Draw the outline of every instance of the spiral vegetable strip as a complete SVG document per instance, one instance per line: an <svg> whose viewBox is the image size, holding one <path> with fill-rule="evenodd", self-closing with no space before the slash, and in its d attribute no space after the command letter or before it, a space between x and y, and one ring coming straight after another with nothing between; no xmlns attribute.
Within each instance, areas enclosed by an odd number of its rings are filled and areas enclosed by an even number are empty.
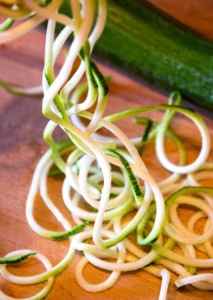
<svg viewBox="0 0 213 300"><path fill-rule="evenodd" d="M106 17L106 0L98 0L98 15L94 28L92 25L95 8L94 1L70 1L73 19L57 13L61 0L54 1L42 8L39 2L24 0L15 10L1 4L2 12L10 18L2 26L0 38L3 43L23 34L47 18L49 19L47 29L43 78L43 113L49 120L44 132L44 138L51 147L42 158L35 171L26 206L26 216L29 224L36 233L45 238L56 240L68 238L70 242L68 252L61 262L53 267L43 255L37 253L36 257L44 264L47 270L40 274L23 278L12 274L5 267L9 261L15 262L36 253L25 250L10 253L1 261L5 264L0 267L2 276L9 281L18 284L35 284L47 280L47 284L40 293L27 299L43 299L52 287L54 277L68 266L76 250L83 251L84 256L76 266L76 278L80 286L90 292L99 292L112 287L119 278L121 272L143 269L155 276L163 278L159 298L161 300L166 299L171 271L180 277L175 281L177 288L190 283L198 289L212 290L212 273L196 274L198 268L213 268L213 208L213 188L202 187L198 181L212 177L213 163L205 163L210 150L210 138L203 120L193 111L180 106L181 98L177 92L172 93L167 104L154 107L142 107L125 111L103 118L108 96L107 82L90 57L94 45L104 28ZM141 157L143 154L140 137L131 140L112 122L134 115L136 123L148 124L143 136L146 144L155 143L157 157L162 166L172 173L169 177L160 182L154 181ZM169 126L176 113L181 113L193 121L200 131L202 142L200 153L192 164L187 165L187 156L183 143ZM65 175L62 191L63 200L77 225L72 229L69 219L64 217L52 201L47 188L48 176L53 163ZM35 198L39 191L44 203L64 228L64 232L51 231L39 225L33 215ZM83 270L87 263L112 272L106 281L93 285L88 283L83 275ZM54 68L56 59L64 44L71 33L75 34L61 71L55 77ZM175 165L167 159L164 146L166 136L175 144L179 155L179 164ZM197 212L190 217L187 225L183 224L178 214L178 207L183 204L198 208ZM161 123L135 116L144 112L163 109L165 113ZM66 132L70 140L56 144L52 136L57 125ZM9 92L32 94L38 90L15 88L2 82L1 83ZM198 235L195 231L196 223L205 218L203 233ZM96 132L103 127L115 136L111 139L104 137ZM25 18L24 22L12 29L8 29L13 22L12 18ZM54 39L56 21L66 26ZM132 243L127 236L136 231L138 244ZM208 259L197 259L195 248L207 255ZM73 72L73 64L78 56L82 59L77 70ZM88 83L77 86L85 72ZM78 117L89 119L89 124L83 127ZM96 107L93 114L86 111L96 102ZM5 299L16 299L6 295L0 291L0 298ZM87 209L79 205L83 200L86 205ZM126 222L130 212L134 216ZM63 154L68 154L67 160L63 159ZM142 245L150 245L145 250ZM170 194L165 200L162 196ZM176 252L178 247L182 254ZM88 92L85 98L83 92ZM81 104L79 99L85 99ZM115 260L109 262L107 258ZM157 263L158 267L151 264Z"/></svg>
<svg viewBox="0 0 213 300"><path fill-rule="evenodd" d="M20 16L22 17L24 16L28 18L22 23L6 31L0 32L0 43L2 44L10 41L23 35L31 30L37 26L41 23L47 18L39 15L34 15L33 11L28 14L24 13ZM62 0L55 0L48 4L45 8L47 11L52 12L56 11L61 4ZM11 9L10 8L8 17L14 18L15 20L16 16L13 15L16 14L16 11ZM0 12L3 13L3 7L0 7ZM19 18L19 15L17 15L17 18ZM33 15L31 18L31 14Z"/></svg>
<svg viewBox="0 0 213 300"><path fill-rule="evenodd" d="M49 276L48 279L46 286L37 294L34 296L22 299L20 300L41 300L45 298L51 289L53 285L54 281L54 277L53 276ZM48 271L52 269L52 266L48 259L43 255L39 253L37 253L35 257L36 258L41 261L47 270ZM8 256L21 255L25 255L32 251L28 250L17 250L19 251L14 251L10 253L8 253ZM5 265L4 267L0 269L2 275L10 281L10 278L11 274L7 271ZM6 294L1 291L0 290L0 295L1 299L9 300L13 300L18 298L16 298L7 296ZM19 284L23 285L27 284L26 282L28 278L26 277L19 277Z"/></svg>
<svg viewBox="0 0 213 300"><path fill-rule="evenodd" d="M8 18L0 24L0 32L7 30L10 26L13 26L11 25L15 22L14 21L12 18Z"/></svg>

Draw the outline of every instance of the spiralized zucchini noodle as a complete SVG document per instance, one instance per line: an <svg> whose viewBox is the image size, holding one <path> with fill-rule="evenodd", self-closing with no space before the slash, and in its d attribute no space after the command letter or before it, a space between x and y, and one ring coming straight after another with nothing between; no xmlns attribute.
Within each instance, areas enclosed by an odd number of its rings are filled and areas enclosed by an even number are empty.
<svg viewBox="0 0 213 300"><path fill-rule="evenodd" d="M84 254L76 266L76 280L81 287L90 292L100 292L112 287L120 277L121 273L140 269L162 279L159 299L166 299L170 278L170 272L178 275L175 285L179 288L188 284L203 290L213 290L213 274L199 271L204 268L208 269L213 268L213 188L201 186L201 182L206 179L213 178L213 163L206 162L210 151L210 137L205 123L197 113L181 106L181 95L177 92L172 92L167 105L134 108L103 117L107 103L108 95L107 81L91 58L93 47L103 31L106 19L107 9L106 0L70 0L70 17L58 12L63 1L15 0L6 1L0 0L0 13L5 16L5 20L0 26L0 42L5 43L24 34L47 19L46 43L42 87L24 88L13 87L1 80L0 85L10 92L28 95L34 95L43 91L42 111L48 122L44 131L44 138L51 148L43 155L36 168L26 204L26 215L28 223L34 232L44 238L57 241L69 238L69 248L65 257L53 267L46 257L39 253L25 249L9 253L0 259L0 271L3 278L15 284L30 285L46 281L46 286L36 295L25 299L42 299L46 297L53 285L54 277L67 267L78 250ZM183 143L170 126L176 113L180 113L191 120L200 132L202 143L200 153L193 163L187 165L187 152ZM42 227L34 217L34 206L37 194L41 195L44 203L63 227L64 232L55 232ZM172 174L158 183L152 176L143 161L143 150L150 143L155 143L157 158L162 166ZM38 275L23 277L12 274L7 268L8 264L17 263L25 259L32 255L44 264L46 271ZM66 218L55 205L48 190L48 177L63 174L62 198L72 217ZM129 117L134 117L134 122L145 126L143 136L130 139L114 122ZM83 277L83 271L88 262L94 266L112 272L106 280L97 284L91 284ZM169 139L175 146L180 159L177 165L168 160L165 149L165 139ZM68 38L70 46L63 65L55 76L55 61L63 46L68 44ZM143 117L142 113L153 110L165 111L160 123ZM183 222L178 208L184 205L194 211L187 223ZM67 134L68 140L55 143L53 137L54 131L58 126ZM203 219L203 230L199 235L196 231L196 225ZM111 138L101 135L99 131L102 127L110 133ZM63 29L56 35L56 22L63 24ZM7 295L0 291L0 299L16 299ZM203 253L206 258L197 258L198 251ZM136 243L129 237L132 232L136 237ZM71 227L71 219L76 223L76 227ZM88 111L92 106L96 108L93 113ZM73 66L80 59L77 70ZM86 74L86 82L79 82Z"/></svg>

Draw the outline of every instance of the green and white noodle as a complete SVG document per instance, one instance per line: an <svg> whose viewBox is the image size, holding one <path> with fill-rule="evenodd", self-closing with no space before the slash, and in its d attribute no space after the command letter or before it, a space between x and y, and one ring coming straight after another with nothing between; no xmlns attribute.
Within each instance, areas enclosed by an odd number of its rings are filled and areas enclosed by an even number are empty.
<svg viewBox="0 0 213 300"><path fill-rule="evenodd" d="M199 289L206 290L213 290L213 273L199 273L199 268L213 268L213 188L201 186L200 181L213 178L213 164L206 161L210 152L210 137L205 123L197 113L181 106L181 98L178 92L172 93L167 105L134 108L111 115L103 117L107 103L108 95L107 81L91 59L92 51L105 26L107 11L107 0L70 0L72 18L58 13L62 0L51 1L48 5L42 1L25 0L16 2L11 0L7 7L4 1L0 1L0 11L7 19L0 25L0 42L6 43L22 35L48 19L45 50L45 60L42 81L42 87L24 88L15 87L1 81L0 85L10 92L25 95L36 95L43 92L42 112L48 120L44 133L44 138L51 148L43 155L37 166L33 178L26 205L26 218L33 231L41 237L55 241L69 238L69 247L66 255L55 267L41 254L26 250L12 252L0 259L0 271L3 278L15 284L29 285L47 281L46 286L36 295L25 299L44 299L52 287L54 277L68 267L75 253L80 250L83 254L76 267L76 279L81 287L90 292L100 292L110 288L116 283L122 273L141 269L163 280L159 296L160 300L166 299L171 272L179 276L174 284L179 287L190 284ZM177 112L193 121L200 132L202 143L200 153L194 162L187 165L187 153L183 143L170 126ZM38 192L46 206L63 227L65 231L52 231L42 227L34 218L34 207ZM7 265L21 261L34 255L44 264L46 271L40 274L26 277L20 277L9 272ZM172 174L158 182L152 177L143 158L143 148L155 142L156 155L161 165ZM64 216L51 199L51 193L48 189L48 177L63 173L62 198L70 214L70 218ZM143 136L131 139L113 122L133 116L134 122L146 126ZM83 272L87 263L112 273L105 281L97 284L90 284L84 277ZM174 164L168 160L164 146L166 137L170 139L176 148L179 159L178 164ZM55 63L58 56L72 34L73 38L63 65L58 74L55 74ZM166 111L160 123L137 115L154 110ZM179 206L187 205L193 212L186 224L182 223L179 212ZM68 140L55 143L53 136L54 130L59 127L67 134ZM203 232L197 235L196 224L204 220ZM111 138L104 136L98 132L102 128L114 136ZM57 21L65 27L56 35L55 30ZM0 291L0 298L4 300L15 299ZM203 252L207 258L197 258L197 250ZM77 59L81 59L77 69L73 69ZM137 242L132 242L129 235L136 236ZM87 111L95 105L94 114ZM80 83L85 74L87 82ZM16 19L22 19L22 23L16 24ZM71 220L75 222L76 226L71 227ZM88 124L84 125L83 120L87 120ZM14 22L15 27L10 28Z"/></svg>

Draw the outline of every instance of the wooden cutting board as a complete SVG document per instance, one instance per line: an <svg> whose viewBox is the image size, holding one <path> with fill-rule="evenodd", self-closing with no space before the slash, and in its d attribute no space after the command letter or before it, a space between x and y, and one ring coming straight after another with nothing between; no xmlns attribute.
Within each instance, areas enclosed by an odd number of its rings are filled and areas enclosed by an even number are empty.
<svg viewBox="0 0 213 300"><path fill-rule="evenodd" d="M30 249L38 251L46 255L55 266L64 256L68 248L68 242L54 242L42 239L33 232L28 225L25 216L25 204L35 166L48 147L42 139L42 133L47 121L41 114L41 98L34 98L11 95L0 88L0 184L1 188L0 203L0 257L11 251L19 249ZM123 273L114 287L102 293L94 294L86 292L79 287L75 279L74 271L76 262L81 255L77 253L69 267L56 278L54 286L47 299L51 300L86 299L158 299L161 282L162 281L142 271ZM42 32L36 30L15 41L0 47L0 79L21 86L35 86L41 83L41 79L45 38ZM98 63L104 75L112 74L113 80L109 83L110 95L106 114L117 112L126 108L167 103L168 94L164 91L155 89L143 82L126 76L114 70L111 67ZM181 1L185 6L174 7L173 11L167 4L168 1L160 0L157 4L181 19L185 12L189 12L190 2L193 9L191 24L199 30L202 23L203 32L213 39L213 27L209 20L213 9L210 1L203 1L208 9L202 12L192 1ZM193 160L199 152L200 138L197 130L191 122L179 115L172 125L175 130L183 139L189 155L189 161ZM172 274L172 280L169 287L168 299L213 299L213 292L199 291L189 286L175 292L173 283L176 277ZM0 288L11 296L22 298L32 295L40 290L43 284L26 287L22 287L8 283L0 277ZM158 180L164 178L169 174L158 163L155 156L154 146L152 144L144 153L144 160L154 177ZM54 230L62 230L60 226L44 206L41 199L37 199L35 214L36 218L42 225ZM41 272L43 268L36 260L32 259L27 262L19 264L11 269L15 274L27 276ZM50 180L49 189L56 204L68 218L71 218L61 200L61 177ZM88 265L85 270L85 276L91 283L100 282L106 278L109 274ZM119 125L130 136L141 135L142 127L137 127L130 121L121 121ZM198 109L205 120L213 140L213 114L202 109ZM145 114L158 121L162 118L163 112L159 111ZM175 156L174 149L170 144L167 149L172 160ZM63 53L57 63L58 69L63 61ZM56 135L56 139L62 139L62 134L59 130ZM213 161L213 146L211 146L211 154L208 161ZM184 102L188 106L194 108L191 104ZM213 182L207 182L213 186Z"/></svg>

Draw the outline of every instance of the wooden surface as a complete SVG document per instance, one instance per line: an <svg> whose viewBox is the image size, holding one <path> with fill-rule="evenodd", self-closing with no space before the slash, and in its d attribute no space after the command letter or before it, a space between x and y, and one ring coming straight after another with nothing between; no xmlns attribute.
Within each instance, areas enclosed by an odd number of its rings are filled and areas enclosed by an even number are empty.
<svg viewBox="0 0 213 300"><path fill-rule="evenodd" d="M42 134L46 121L41 112L41 99L11 95L0 89L0 184L1 188L0 203L0 257L13 250L25 248L35 250L47 255L53 264L58 263L64 256L68 248L68 242L54 242L45 240L39 237L29 228L25 216L25 204L35 166L47 147L42 138ZM47 298L48 300L89 299L154 299L158 298L161 281L143 271L131 272L122 274L118 282L113 288L102 293L94 294L86 292L79 287L75 279L74 268L80 254L76 254L69 267L56 278L54 286ZM44 36L41 32L33 31L33 32L5 46L0 46L0 79L22 86L31 86L40 84L43 64ZM146 105L153 105L167 102L167 93L156 89L144 83L126 77L105 66L99 65L104 75L113 74L113 81L109 84L110 90L110 96L106 114L128 108ZM184 7L194 6L191 23L200 30L199 23L207 35L213 38L213 28L208 19L202 16L212 16L212 8L211 1L202 1L208 8L203 11L204 14L200 11L198 1L181 1L185 6L174 7L173 14L183 19ZM189 154L189 161L192 161L198 152L200 139L198 132L189 120L179 116L173 123L173 127L183 139ZM173 276L169 288L168 299L212 299L212 293L199 291L189 286L174 292L174 284L175 276ZM11 296L22 298L32 295L40 290L43 284L27 287L16 286L0 279L0 288ZM156 179L164 178L168 173L158 163L155 157L154 146L150 146L144 153L144 161ZM57 230L62 229L41 202L38 198L35 214L40 223L50 229ZM32 258L28 263L24 263L12 268L13 273L26 275L39 273L44 268ZM61 200L61 180L57 179L50 181L51 196L67 217L70 217ZM109 275L88 265L85 270L85 276L91 282L100 282ZM131 136L141 133L141 128L125 122L120 122L121 127ZM213 140L213 114L199 109L209 129ZM163 112L153 112L148 115L156 120L160 120ZM168 5L169 1L156 1L166 10L171 10L171 6ZM213 146L211 146L211 154L208 160L213 161ZM169 146L169 152L173 156L173 147ZM57 132L57 138L60 138L61 132ZM56 64L61 65L61 58ZM189 104L184 102L187 106L195 107Z"/></svg>

